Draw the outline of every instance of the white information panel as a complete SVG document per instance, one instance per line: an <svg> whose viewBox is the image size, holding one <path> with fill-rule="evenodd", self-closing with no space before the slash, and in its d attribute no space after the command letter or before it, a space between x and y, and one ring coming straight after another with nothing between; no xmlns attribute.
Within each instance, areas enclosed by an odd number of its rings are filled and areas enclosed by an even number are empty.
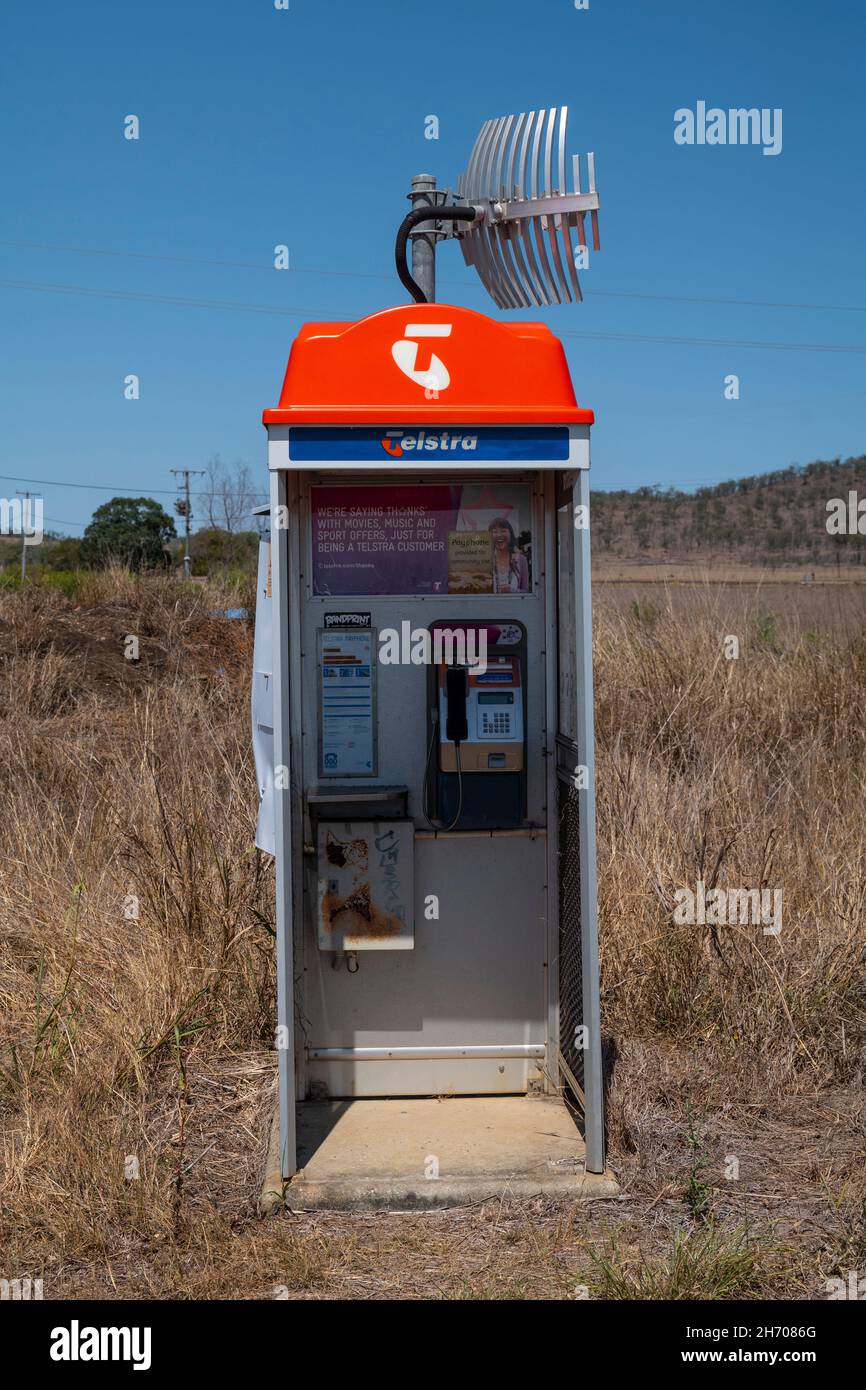
<svg viewBox="0 0 866 1390"><path fill-rule="evenodd" d="M375 706L375 634L374 630L348 631L330 629L319 633L319 774L324 777L371 777L376 775Z"/></svg>

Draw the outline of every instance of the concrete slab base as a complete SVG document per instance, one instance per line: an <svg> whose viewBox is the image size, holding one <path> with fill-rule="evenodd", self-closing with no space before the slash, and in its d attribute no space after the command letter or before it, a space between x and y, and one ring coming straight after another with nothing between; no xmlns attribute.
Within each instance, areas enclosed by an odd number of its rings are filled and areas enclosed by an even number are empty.
<svg viewBox="0 0 866 1390"><path fill-rule="evenodd" d="M292 1209L422 1209L460 1205L503 1196L527 1197L541 1195L572 1199L616 1196L620 1188L611 1173L587 1174L583 1140L565 1103L553 1097L499 1096L437 1099L371 1099L306 1102L298 1106L299 1171L287 1185L280 1181L277 1144L272 1144L269 1171L261 1197L262 1210L273 1209L284 1201Z"/></svg>

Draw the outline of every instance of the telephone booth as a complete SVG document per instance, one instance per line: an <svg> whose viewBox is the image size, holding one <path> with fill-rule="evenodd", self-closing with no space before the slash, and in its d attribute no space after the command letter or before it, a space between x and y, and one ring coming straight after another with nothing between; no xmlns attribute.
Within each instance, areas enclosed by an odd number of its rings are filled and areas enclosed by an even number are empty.
<svg viewBox="0 0 866 1390"><path fill-rule="evenodd" d="M506 1098L566 1098L582 1118L586 1175L604 1173L597 936L588 466L592 412L577 405L561 343L540 323L503 323L461 307L435 303L390 308L356 322L306 323L292 346L278 406L264 411L270 479L270 536L260 566L253 705L260 798L258 844L276 855L280 1174L287 1181L299 1169L297 1120L310 1106L361 1107L373 1098L398 1106L424 1098L487 1098L489 1111Z"/></svg>

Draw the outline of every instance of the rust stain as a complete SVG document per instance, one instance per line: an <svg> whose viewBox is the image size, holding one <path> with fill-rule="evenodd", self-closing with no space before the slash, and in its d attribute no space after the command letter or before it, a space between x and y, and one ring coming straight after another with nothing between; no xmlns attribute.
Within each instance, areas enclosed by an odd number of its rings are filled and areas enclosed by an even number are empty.
<svg viewBox="0 0 866 1390"><path fill-rule="evenodd" d="M368 845L366 840L362 838L346 840L341 840L329 830L326 839L326 858L329 863L337 867L353 866L357 868L366 870L368 866Z"/></svg>
<svg viewBox="0 0 866 1390"><path fill-rule="evenodd" d="M321 901L320 912L323 931L370 940L382 940L399 935L406 925L396 914L380 911L372 900L370 883L364 878L369 866L369 841L363 837L343 839L328 829L325 844L325 859L333 868L349 871L350 885L343 886L341 892L329 891Z"/></svg>
<svg viewBox="0 0 866 1390"><path fill-rule="evenodd" d="M401 920L392 914L381 913L371 902L369 884L364 883L357 886L348 896L341 898L336 893L329 893L322 899L321 910L324 928L328 931L336 931L346 936L374 939L383 939L399 934L403 927Z"/></svg>

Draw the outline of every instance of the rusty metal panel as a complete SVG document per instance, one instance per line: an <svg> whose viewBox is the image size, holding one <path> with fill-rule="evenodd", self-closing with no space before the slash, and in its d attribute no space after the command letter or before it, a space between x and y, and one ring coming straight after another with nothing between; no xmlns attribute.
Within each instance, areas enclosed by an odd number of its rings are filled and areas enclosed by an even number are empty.
<svg viewBox="0 0 866 1390"><path fill-rule="evenodd" d="M383 821L320 822L318 826L318 880L317 937L319 948L327 951L406 950L414 947L414 887L413 872L414 830L413 821Z"/></svg>

